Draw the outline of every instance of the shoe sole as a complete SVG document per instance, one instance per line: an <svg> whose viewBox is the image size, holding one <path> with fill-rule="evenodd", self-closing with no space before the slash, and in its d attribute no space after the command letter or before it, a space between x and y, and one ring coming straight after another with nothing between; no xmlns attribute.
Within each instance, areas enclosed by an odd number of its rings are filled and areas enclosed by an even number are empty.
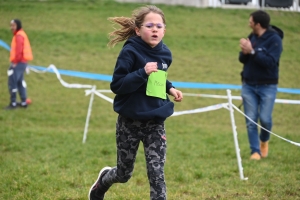
<svg viewBox="0 0 300 200"><path fill-rule="evenodd" d="M267 158L268 156L268 154L260 156L263 158Z"/></svg>
<svg viewBox="0 0 300 200"><path fill-rule="evenodd" d="M104 169L103 167L99 173L98 177L94 183L91 187L88 194L88 199L91 200L90 197L91 192L93 188L97 183L101 176L104 171L112 169L111 167L104 167Z"/></svg>

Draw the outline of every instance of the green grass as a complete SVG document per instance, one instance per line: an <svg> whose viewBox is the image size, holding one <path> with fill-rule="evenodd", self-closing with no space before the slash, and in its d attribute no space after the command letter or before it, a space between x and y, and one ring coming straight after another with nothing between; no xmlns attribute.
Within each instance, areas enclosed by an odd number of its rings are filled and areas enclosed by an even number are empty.
<svg viewBox="0 0 300 200"><path fill-rule="evenodd" d="M102 167L116 165L115 124L117 114L113 112L111 104L97 97L94 101L88 136L86 144L82 144L82 137L89 100L82 89L69 89L61 86L54 74L38 74L32 73L26 76L28 87L28 95L34 103L26 110L17 110L10 112L0 110L0 199L27 200L72 200L87 199L87 192ZM166 121L168 144L167 161L165 171L168 190L168 200L221 199L300 199L299 183L300 179L299 148L273 136L270 142L270 154L268 158L257 162L249 161L249 149L244 119L241 115L235 112L237 128L245 176L249 177L249 181L240 181L239 176L228 110L224 109L205 113L172 117ZM60 69L65 69L106 74L112 74L115 62L122 44L110 49L106 46L108 41L107 34L113 30L107 18L113 16L130 16L131 11L143 4L122 4L111 1L46 1L2 1L0 3L0 38L10 44L12 36L9 29L9 21L14 18L20 18L31 41L35 59L31 64L42 66L54 64ZM169 71L169 80L181 81L240 84L240 73L242 67L237 59L239 48L239 38L247 36L250 30L247 26L250 10L237 10L205 9L177 6L159 5L165 12L167 23L167 31L164 41L173 52L173 64ZM273 23L285 31L284 47L280 67L280 87L299 88L300 13L269 11ZM126 184L115 184L107 194L107 199L118 200L135 200L148 199L149 188L146 176L145 161L142 148L140 148L132 179ZM290 105L276 104L274 111L274 132L293 141L300 142L299 105ZM9 53L0 47L0 101L3 108L8 102L9 97L6 84ZM225 100L185 97L183 102L175 105L177 111L202 107L225 102ZM110 83L62 76L67 83L95 84L98 89L108 89ZM200 90L184 89L183 92L204 93L227 95L225 90ZM278 93L278 98L299 99L299 95ZM239 95L240 91L231 91L235 95ZM241 104L236 100L235 105Z"/></svg>

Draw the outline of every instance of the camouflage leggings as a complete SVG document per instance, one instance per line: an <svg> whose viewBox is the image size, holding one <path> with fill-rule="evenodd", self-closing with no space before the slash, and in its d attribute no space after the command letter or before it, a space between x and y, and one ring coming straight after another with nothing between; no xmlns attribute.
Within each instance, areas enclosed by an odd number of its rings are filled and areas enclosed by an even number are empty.
<svg viewBox="0 0 300 200"><path fill-rule="evenodd" d="M166 200L166 187L164 177L164 165L166 158L166 139L164 125L163 123L159 123L152 121L143 121L133 120L120 116L119 116L117 121L116 128L117 156L117 166L113 168L103 176L102 183L109 188L114 183L126 183L131 177L133 172L134 164L140 141L143 142L147 168L147 173L150 186L150 200Z"/></svg>

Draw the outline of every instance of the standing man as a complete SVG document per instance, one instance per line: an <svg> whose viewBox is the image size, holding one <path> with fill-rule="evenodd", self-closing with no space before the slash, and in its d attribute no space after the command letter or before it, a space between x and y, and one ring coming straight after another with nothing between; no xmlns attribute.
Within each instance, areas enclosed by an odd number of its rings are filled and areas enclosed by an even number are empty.
<svg viewBox="0 0 300 200"><path fill-rule="evenodd" d="M252 30L252 32L247 39L244 38L240 39L240 45L241 51L239 55L239 60L243 65L243 69L241 73L242 79L242 96L245 114L257 124L259 118L262 127L270 131L272 127L272 113L276 97L277 90L280 56L282 52L282 45L283 33L279 28L270 25L270 16L265 11L259 10L250 14L249 25ZM259 136L257 125L246 118L246 122L249 142L250 143L251 155L250 159L257 160L267 157L268 153L268 142L270 137L270 133L262 129Z"/></svg>
<svg viewBox="0 0 300 200"><path fill-rule="evenodd" d="M13 19L10 24L11 30L14 36L11 43L10 60L11 64L8 70L8 85L10 96L10 104L4 109L15 109L17 106L16 94L18 90L21 100L21 107L25 108L27 107L26 98L27 100L26 91L26 83L24 80L24 73L27 66L27 62L33 59L32 51L29 40L26 34L22 28L21 20Z"/></svg>

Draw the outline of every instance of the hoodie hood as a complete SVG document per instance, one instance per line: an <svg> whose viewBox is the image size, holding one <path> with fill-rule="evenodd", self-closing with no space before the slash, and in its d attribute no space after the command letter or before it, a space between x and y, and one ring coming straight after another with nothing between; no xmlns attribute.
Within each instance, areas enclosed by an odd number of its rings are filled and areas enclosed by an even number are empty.
<svg viewBox="0 0 300 200"><path fill-rule="evenodd" d="M284 32L279 28L273 25L270 25L269 30L277 33L281 38L282 40L284 37Z"/></svg>
<svg viewBox="0 0 300 200"><path fill-rule="evenodd" d="M284 38L284 33L281 29L276 26L272 25L270 25L266 31L261 37L266 38L264 37L269 37L269 35L276 34L282 39ZM248 38L250 38L254 35L256 35L253 32L249 34Z"/></svg>

